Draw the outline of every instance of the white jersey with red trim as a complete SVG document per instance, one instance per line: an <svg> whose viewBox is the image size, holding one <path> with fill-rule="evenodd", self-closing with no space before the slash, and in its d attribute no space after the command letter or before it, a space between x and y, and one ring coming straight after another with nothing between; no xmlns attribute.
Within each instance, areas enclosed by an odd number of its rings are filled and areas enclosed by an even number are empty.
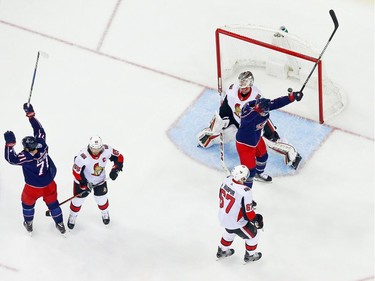
<svg viewBox="0 0 375 281"><path fill-rule="evenodd" d="M239 86L235 84L233 84L228 87L226 93L228 104L232 110L233 114L234 117L239 124L240 124L240 118L241 112L243 105L252 100L253 100L257 99L261 97L261 93L259 89L254 86L250 86L250 91L247 95L243 96L240 94L239 90Z"/></svg>
<svg viewBox="0 0 375 281"><path fill-rule="evenodd" d="M249 222L244 217L246 212L246 217L250 220L254 219L256 214L253 209L253 198L251 189L243 184L241 184L235 181L232 176L228 176L223 182L220 188L219 195L219 213L218 215L221 226L228 229L236 229L244 226Z"/></svg>
<svg viewBox="0 0 375 281"><path fill-rule="evenodd" d="M107 164L110 160L111 156L115 156L116 157L121 156L119 152L108 145L103 145L103 151L98 156L94 156L88 152L88 148L86 147L82 149L76 157L74 161L73 169L73 173L75 177L75 181L79 183L80 176L83 169L83 174L89 183L91 183L94 185L104 182L106 178L105 168Z"/></svg>

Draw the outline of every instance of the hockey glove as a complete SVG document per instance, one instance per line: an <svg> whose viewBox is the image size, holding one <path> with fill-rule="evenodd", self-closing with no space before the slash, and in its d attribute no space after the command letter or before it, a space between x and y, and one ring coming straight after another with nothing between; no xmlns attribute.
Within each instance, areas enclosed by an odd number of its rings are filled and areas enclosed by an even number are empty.
<svg viewBox="0 0 375 281"><path fill-rule="evenodd" d="M90 192L91 194L92 186L87 182L86 178L82 178L79 183L80 183L80 189L83 191L81 192L88 195Z"/></svg>
<svg viewBox="0 0 375 281"><path fill-rule="evenodd" d="M300 101L303 97L303 93L301 92L293 92L294 97L296 101Z"/></svg>
<svg viewBox="0 0 375 281"><path fill-rule="evenodd" d="M289 92L288 96L289 96L290 101L292 102L296 100L296 101L300 101L302 99L303 95L303 93L301 92Z"/></svg>
<svg viewBox="0 0 375 281"><path fill-rule="evenodd" d="M109 176L110 176L110 177L113 181L117 179L116 178L118 177L118 174L120 171L116 169L112 169Z"/></svg>
<svg viewBox="0 0 375 281"><path fill-rule="evenodd" d="M7 148L8 147L13 147L16 143L16 139L14 133L12 131L8 131L4 133L4 136Z"/></svg>
<svg viewBox="0 0 375 281"><path fill-rule="evenodd" d="M264 225L263 220L263 218L261 214L256 214L256 215L253 221L256 228L258 229L262 229Z"/></svg>
<svg viewBox="0 0 375 281"><path fill-rule="evenodd" d="M27 117L31 118L35 116L35 113L32 105L27 103L26 102L23 106L23 108L25 112Z"/></svg>
<svg viewBox="0 0 375 281"><path fill-rule="evenodd" d="M114 182L118 176L118 174L121 170L122 172L123 165L124 164L119 162L113 166L109 176L110 176L110 177Z"/></svg>

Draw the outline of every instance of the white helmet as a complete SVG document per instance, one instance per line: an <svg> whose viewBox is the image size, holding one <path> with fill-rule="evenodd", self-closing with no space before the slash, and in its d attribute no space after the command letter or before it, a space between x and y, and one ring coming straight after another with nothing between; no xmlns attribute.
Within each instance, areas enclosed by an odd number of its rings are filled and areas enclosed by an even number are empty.
<svg viewBox="0 0 375 281"><path fill-rule="evenodd" d="M103 143L101 138L99 137L101 136L92 136L90 139L89 144L90 145L88 145L92 153L98 153L102 151L103 149Z"/></svg>
<svg viewBox="0 0 375 281"><path fill-rule="evenodd" d="M239 83L239 87L242 88L247 88L253 86L254 81L254 77L252 73L250 71L246 71L241 73L240 74L238 77Z"/></svg>
<svg viewBox="0 0 375 281"><path fill-rule="evenodd" d="M240 165L235 167L234 167L231 173L231 174L236 181L240 182L244 182L249 177L250 173L249 169L244 165Z"/></svg>

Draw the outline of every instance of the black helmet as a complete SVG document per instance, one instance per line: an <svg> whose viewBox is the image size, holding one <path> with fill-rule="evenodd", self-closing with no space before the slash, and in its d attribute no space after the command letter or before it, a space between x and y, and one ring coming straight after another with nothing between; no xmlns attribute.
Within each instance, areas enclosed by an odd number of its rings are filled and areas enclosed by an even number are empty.
<svg viewBox="0 0 375 281"><path fill-rule="evenodd" d="M270 109L270 104L271 100L264 98L260 98L256 100L255 109L258 112L262 115L264 116L267 115Z"/></svg>
<svg viewBox="0 0 375 281"><path fill-rule="evenodd" d="M35 138L36 137L31 136L27 136L22 139L22 143L23 147L29 149L27 150L32 151L36 149L38 143L37 142Z"/></svg>

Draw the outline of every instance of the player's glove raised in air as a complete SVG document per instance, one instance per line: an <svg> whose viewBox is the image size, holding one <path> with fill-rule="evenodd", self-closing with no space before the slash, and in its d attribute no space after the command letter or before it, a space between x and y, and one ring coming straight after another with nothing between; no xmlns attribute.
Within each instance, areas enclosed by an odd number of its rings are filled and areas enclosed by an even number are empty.
<svg viewBox="0 0 375 281"><path fill-rule="evenodd" d="M294 97L296 101L300 101L303 97L303 93L301 92L293 92Z"/></svg>
<svg viewBox="0 0 375 281"><path fill-rule="evenodd" d="M303 97L303 92L293 92L292 88L289 88L288 90L289 94L288 95L291 102L292 100L292 102L296 100L296 101L300 101Z"/></svg>
<svg viewBox="0 0 375 281"><path fill-rule="evenodd" d="M16 139L14 133L11 131L7 131L4 133L4 137L6 144L7 147L13 147L16 143Z"/></svg>
<svg viewBox="0 0 375 281"><path fill-rule="evenodd" d="M109 175L112 180L115 181L118 176L118 174L121 170L122 172L123 163L118 163L114 165L111 170L110 175Z"/></svg>
<svg viewBox="0 0 375 281"><path fill-rule="evenodd" d="M258 229L262 229L264 225L263 220L263 216L260 214L256 214L255 219L254 217L253 222L256 228Z"/></svg>
<svg viewBox="0 0 375 281"><path fill-rule="evenodd" d="M23 106L23 108L25 112L27 117L31 118L35 116L35 113L32 105L27 103L26 102Z"/></svg>

